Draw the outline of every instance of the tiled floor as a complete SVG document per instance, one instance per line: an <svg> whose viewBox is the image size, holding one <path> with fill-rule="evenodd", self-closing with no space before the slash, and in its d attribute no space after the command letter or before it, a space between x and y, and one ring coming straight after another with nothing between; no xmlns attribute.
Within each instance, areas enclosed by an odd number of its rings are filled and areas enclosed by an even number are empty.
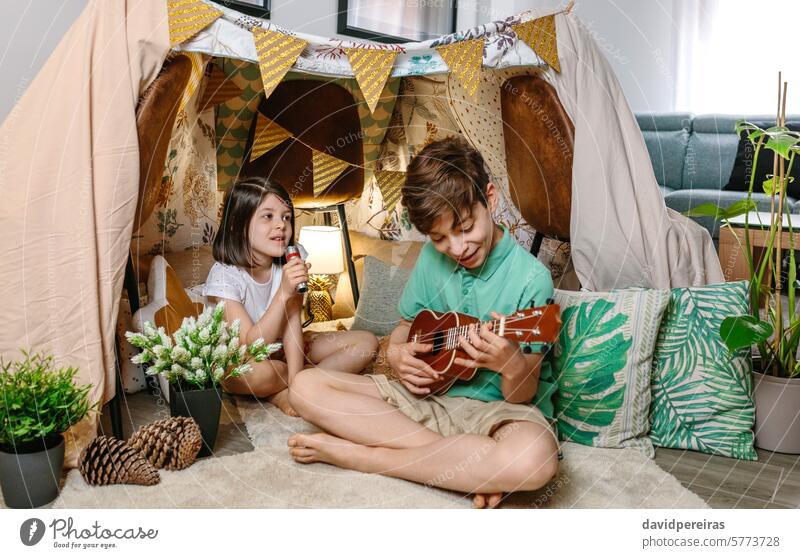
<svg viewBox="0 0 800 558"><path fill-rule="evenodd" d="M657 448L655 463L675 476L687 488L701 497L713 508L800 508L800 456L780 454L758 450L759 461L744 461L707 455L698 452ZM222 412L220 428L214 452L220 456L242 453L253 450L233 398L226 396ZM146 392L142 392L132 395L126 395L123 410L124 436L128 437L139 426L169 416L169 410L164 401ZM111 431L107 407L100 426L110 435Z"/></svg>

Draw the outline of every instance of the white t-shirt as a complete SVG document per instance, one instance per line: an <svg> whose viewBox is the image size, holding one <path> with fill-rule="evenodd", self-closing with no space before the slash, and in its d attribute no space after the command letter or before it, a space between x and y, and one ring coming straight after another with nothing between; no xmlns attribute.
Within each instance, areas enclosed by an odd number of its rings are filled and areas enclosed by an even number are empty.
<svg viewBox="0 0 800 558"><path fill-rule="evenodd" d="M264 283L258 282L245 270L236 266L216 262L210 270L203 291L203 296L212 296L240 302L244 307L253 322L257 322L267 309L272 299L280 287L282 276L282 266L276 263L272 264L271 277ZM307 259L308 253L301 245L296 244L303 259Z"/></svg>

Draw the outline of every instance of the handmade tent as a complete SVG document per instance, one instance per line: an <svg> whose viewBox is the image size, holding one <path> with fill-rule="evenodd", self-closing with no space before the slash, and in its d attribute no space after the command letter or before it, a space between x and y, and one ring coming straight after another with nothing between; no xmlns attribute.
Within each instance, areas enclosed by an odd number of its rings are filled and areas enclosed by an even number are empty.
<svg viewBox="0 0 800 558"><path fill-rule="evenodd" d="M346 203L350 226L395 240L415 235L397 202L403 169L415 152L434 138L460 133L481 150L505 199L497 219L529 246L535 229L570 242L575 270L583 286L594 291L629 286L660 287L695 285L723 280L708 232L664 206L640 131L609 65L591 37L569 10L556 13L527 13L427 42L387 45L324 39L288 30L204 0L105 0L90 2L2 126L0 160L2 267L0 283L0 349L6 359L29 347L52 351L60 361L79 367L81 380L92 384L91 399L106 402L115 394L114 330L129 250L154 253L208 244L215 233L221 194L240 173L268 173L284 184L301 208ZM96 432L97 418L85 420L68 435L67 465L75 466L78 451Z"/></svg>

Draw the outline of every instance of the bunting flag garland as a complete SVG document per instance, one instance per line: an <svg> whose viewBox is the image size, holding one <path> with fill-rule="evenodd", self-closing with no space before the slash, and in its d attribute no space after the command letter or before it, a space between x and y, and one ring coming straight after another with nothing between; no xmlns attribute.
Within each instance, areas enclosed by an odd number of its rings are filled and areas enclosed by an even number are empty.
<svg viewBox="0 0 800 558"><path fill-rule="evenodd" d="M257 116L256 128L250 157L250 161L254 160L275 147L284 141L293 137L291 133L281 126L259 112Z"/></svg>
<svg viewBox="0 0 800 558"><path fill-rule="evenodd" d="M189 102L203 79L205 63L207 58L204 54L193 52L183 52L182 55L188 58L191 64L191 69L190 76L179 102L179 108L178 113L184 112Z"/></svg>
<svg viewBox="0 0 800 558"><path fill-rule="evenodd" d="M544 61L557 72L561 72L558 56L556 32L555 15L554 14L512 26L518 37L522 40Z"/></svg>
<svg viewBox="0 0 800 558"><path fill-rule="evenodd" d="M223 15L223 12L212 7L200 0L168 0L168 22L171 47L175 47L189 39Z"/></svg>
<svg viewBox="0 0 800 558"><path fill-rule="evenodd" d="M383 198L386 211L391 212L399 201L401 196L401 190L405 180L406 173L398 171L375 171L375 177Z"/></svg>
<svg viewBox="0 0 800 558"><path fill-rule="evenodd" d="M314 197L318 197L333 183L349 164L347 162L312 148L313 176L313 189Z"/></svg>
<svg viewBox="0 0 800 558"><path fill-rule="evenodd" d="M244 91L234 83L232 79L228 78L222 70L217 66L212 63L210 71L205 81L205 88L199 104L199 111L200 113L241 95Z"/></svg>
<svg viewBox="0 0 800 558"><path fill-rule="evenodd" d="M397 55L397 50L385 50L362 48L344 48L346 52L357 82L371 112L374 112L388 78L392 70L394 61Z"/></svg>
<svg viewBox="0 0 800 558"><path fill-rule="evenodd" d="M303 40L280 32L268 30L261 27L253 27L252 32L256 49L265 95L268 98L301 54L308 43Z"/></svg>
<svg viewBox="0 0 800 558"><path fill-rule="evenodd" d="M484 38L456 42L434 48L440 54L451 71L460 81L469 95L474 95L478 82L483 59Z"/></svg>

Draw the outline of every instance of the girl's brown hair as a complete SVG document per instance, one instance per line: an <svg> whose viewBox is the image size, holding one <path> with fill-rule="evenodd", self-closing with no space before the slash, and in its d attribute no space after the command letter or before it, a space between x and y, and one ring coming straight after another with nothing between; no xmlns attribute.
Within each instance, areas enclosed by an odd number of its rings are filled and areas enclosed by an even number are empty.
<svg viewBox="0 0 800 558"><path fill-rule="evenodd" d="M454 220L459 220L465 213L469 213L477 202L487 207L486 190L489 178L482 155L463 139L454 136L432 142L422 149L410 163L406 171L406 179L402 191L402 204L407 209L411 223L423 234L428 234L436 220L448 211L452 213Z"/></svg>
<svg viewBox="0 0 800 558"><path fill-rule="evenodd" d="M225 196L222 219L213 244L213 256L216 261L229 265L233 265L241 267L253 267L250 247L249 230L250 222L258 207L268 195L273 194L280 198L288 207L291 213L290 221L293 233L289 239L289 245L294 245L295 225L294 208L290 197L284 188L266 177L244 177L237 181ZM285 263L285 257L276 258L276 263Z"/></svg>

